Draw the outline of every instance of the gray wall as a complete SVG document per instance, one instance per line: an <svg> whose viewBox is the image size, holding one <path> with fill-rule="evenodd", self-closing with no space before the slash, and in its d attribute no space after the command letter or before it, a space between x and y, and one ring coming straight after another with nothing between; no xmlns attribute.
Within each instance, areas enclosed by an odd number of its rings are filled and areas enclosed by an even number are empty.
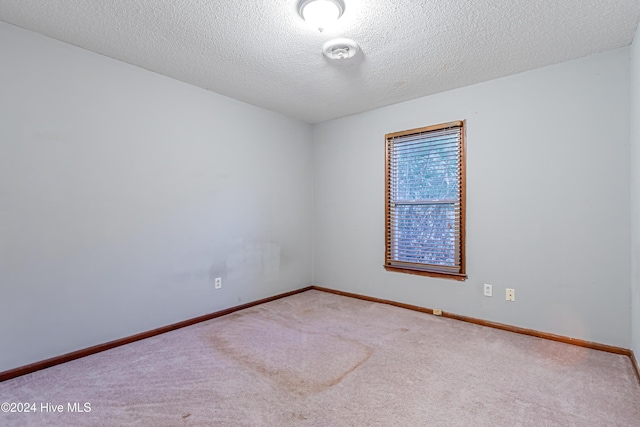
<svg viewBox="0 0 640 427"><path fill-rule="evenodd" d="M464 315L627 348L630 344L630 309L629 298L630 266L629 61L629 48L625 48L324 123L314 127L314 284L448 311ZM384 271L384 134L459 119L467 119L468 178L467 247L468 280L461 282ZM516 303L505 302L506 287L516 288ZM494 297L482 296L482 283L493 284Z"/></svg>
<svg viewBox="0 0 640 427"><path fill-rule="evenodd" d="M632 346L636 359L640 362L640 28L636 33L631 49L631 137L631 265L631 326Z"/></svg>
<svg viewBox="0 0 640 427"><path fill-rule="evenodd" d="M0 371L304 286L311 284L312 151L310 126L114 60L0 22L0 306ZM224 288L215 291L211 278L221 275Z"/></svg>

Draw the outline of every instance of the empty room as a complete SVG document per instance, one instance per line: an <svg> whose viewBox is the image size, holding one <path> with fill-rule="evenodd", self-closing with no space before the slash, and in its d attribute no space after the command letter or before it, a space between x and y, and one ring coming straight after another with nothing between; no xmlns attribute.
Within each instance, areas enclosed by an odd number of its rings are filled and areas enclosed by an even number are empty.
<svg viewBox="0 0 640 427"><path fill-rule="evenodd" d="M443 0L101 1L93 0L0 0L0 426L640 426L640 3L636 0L481 1Z"/></svg>

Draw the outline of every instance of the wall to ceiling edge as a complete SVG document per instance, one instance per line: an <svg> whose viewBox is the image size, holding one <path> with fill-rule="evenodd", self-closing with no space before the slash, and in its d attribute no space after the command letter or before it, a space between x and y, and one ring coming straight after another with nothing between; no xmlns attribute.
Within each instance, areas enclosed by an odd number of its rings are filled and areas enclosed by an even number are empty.
<svg viewBox="0 0 640 427"><path fill-rule="evenodd" d="M640 28L636 34L630 49L631 65L630 115L631 129L631 242L631 343L636 359L640 361Z"/></svg>
<svg viewBox="0 0 640 427"><path fill-rule="evenodd" d="M319 124L314 127L314 284L443 310L469 316L625 348L630 348L630 247L629 48L624 48ZM384 271L384 134L455 120L467 120L467 281L460 282ZM505 302L505 288L515 288L516 302ZM483 283L493 284L493 298L483 297Z"/></svg>
<svg viewBox="0 0 640 427"><path fill-rule="evenodd" d="M13 368L311 284L312 176L311 126L37 34L0 22L0 292L0 372ZM223 277L223 289L214 290L213 278Z"/></svg>

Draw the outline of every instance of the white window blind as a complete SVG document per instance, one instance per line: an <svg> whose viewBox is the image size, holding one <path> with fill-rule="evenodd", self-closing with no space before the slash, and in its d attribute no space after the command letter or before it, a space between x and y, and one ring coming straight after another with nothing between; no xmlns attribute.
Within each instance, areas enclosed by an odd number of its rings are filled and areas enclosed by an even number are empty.
<svg viewBox="0 0 640 427"><path fill-rule="evenodd" d="M387 135L386 193L387 197L386 220L386 267L456 275L464 275L464 135L463 122L453 122L445 124Z"/></svg>

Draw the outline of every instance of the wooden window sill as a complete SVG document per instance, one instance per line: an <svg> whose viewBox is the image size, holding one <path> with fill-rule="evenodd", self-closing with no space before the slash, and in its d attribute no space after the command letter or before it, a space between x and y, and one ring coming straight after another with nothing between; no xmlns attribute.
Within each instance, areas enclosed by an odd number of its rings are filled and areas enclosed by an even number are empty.
<svg viewBox="0 0 640 427"><path fill-rule="evenodd" d="M466 274L454 273L448 273L432 271L417 270L387 265L384 265L384 268L388 271L402 273L417 275L439 278L456 280L458 281L462 281L466 280L467 276Z"/></svg>

